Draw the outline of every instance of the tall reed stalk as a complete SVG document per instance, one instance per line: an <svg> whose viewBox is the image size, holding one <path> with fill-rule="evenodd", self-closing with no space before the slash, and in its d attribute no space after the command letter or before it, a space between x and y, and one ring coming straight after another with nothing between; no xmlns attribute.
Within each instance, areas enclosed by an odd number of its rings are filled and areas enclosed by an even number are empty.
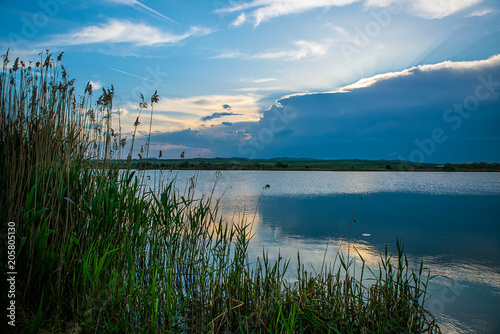
<svg viewBox="0 0 500 334"><path fill-rule="evenodd" d="M265 253L261 259L248 259L248 249L251 238L249 224L242 222L226 223L217 214L217 199L210 195L195 199L193 185L185 195L177 191L173 182L159 183L157 192L145 187L134 170L117 170L109 161L120 157L124 142L112 125L114 88L104 89L94 104L92 86L88 84L81 98L74 95L74 82L60 63L62 55L55 59L48 52L40 55L40 60L26 63L17 59L11 64L8 53L3 56L3 67L0 77L0 191L2 235L6 233L6 222L12 221L16 223L17 271L17 330L24 331L91 333L248 333L392 333L440 332L433 318L424 307L429 276L422 263L416 272L411 270L400 245L396 260L387 253L381 256L379 270L371 272L376 279L369 283L351 276L351 262L339 254L341 264L314 276L306 272L299 261L296 281L290 283L284 278L290 262L279 257L275 262ZM2 276L6 271L5 241L1 243ZM130 147L131 156L140 119L138 115ZM153 104L159 102L156 92L151 99L151 118ZM143 98L138 112L148 108Z"/></svg>

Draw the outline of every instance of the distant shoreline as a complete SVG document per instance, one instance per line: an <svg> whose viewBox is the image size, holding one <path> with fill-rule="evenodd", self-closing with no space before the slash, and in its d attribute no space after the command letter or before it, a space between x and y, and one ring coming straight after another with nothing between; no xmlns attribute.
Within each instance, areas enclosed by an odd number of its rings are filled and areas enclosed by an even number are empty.
<svg viewBox="0 0 500 334"><path fill-rule="evenodd" d="M141 170L237 170L260 171L362 171L385 172L395 171L408 172L500 172L500 163L486 163L482 162L467 164L449 164L423 163L395 160L360 160L356 159L348 160L298 160L286 158L282 158L265 160L252 160L239 158L179 159L159 159L151 158L149 159L133 159L128 162L125 160L114 160L109 163L112 165L117 165L121 168L126 168L130 164L130 168Z"/></svg>

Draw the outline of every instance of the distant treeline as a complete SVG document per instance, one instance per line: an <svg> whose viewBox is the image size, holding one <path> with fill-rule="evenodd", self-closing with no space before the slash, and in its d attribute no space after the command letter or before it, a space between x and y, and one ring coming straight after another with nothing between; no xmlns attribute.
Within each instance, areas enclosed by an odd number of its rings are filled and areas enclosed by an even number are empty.
<svg viewBox="0 0 500 334"><path fill-rule="evenodd" d="M154 159L133 159L130 163L131 168L137 169L188 170L304 170L321 171L325 170L338 171L350 171L354 170L361 171L500 171L500 163L494 163L476 162L468 164L449 164L419 163L406 161L372 160L263 160L233 159L220 158L198 159ZM128 166L128 162L124 160L114 160L109 163L124 169Z"/></svg>
<svg viewBox="0 0 500 334"><path fill-rule="evenodd" d="M500 163L473 162L469 164L465 163L461 164L452 164L448 163L443 165L442 169L446 171L500 171Z"/></svg>

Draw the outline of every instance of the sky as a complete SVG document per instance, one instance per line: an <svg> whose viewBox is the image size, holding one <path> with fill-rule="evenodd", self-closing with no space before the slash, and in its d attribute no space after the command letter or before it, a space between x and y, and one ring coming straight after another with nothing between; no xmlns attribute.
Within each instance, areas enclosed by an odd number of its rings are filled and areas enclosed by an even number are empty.
<svg viewBox="0 0 500 334"><path fill-rule="evenodd" d="M323 159L402 159L420 162L459 163L479 161L500 163L500 2L493 0L196 0L183 1L162 0L41 0L39 1L0 1L0 50L3 55L10 47L11 58L34 59L44 49L56 55L64 51L63 63L82 94L89 80L95 91L113 85L115 89L115 116L120 112L123 134L131 136L141 93L148 99L156 90L160 98L153 115L150 156L156 156L161 149L164 158L178 158L183 150L186 158L237 157L249 158L300 157ZM149 128L149 113L142 113L138 141L144 144Z"/></svg>

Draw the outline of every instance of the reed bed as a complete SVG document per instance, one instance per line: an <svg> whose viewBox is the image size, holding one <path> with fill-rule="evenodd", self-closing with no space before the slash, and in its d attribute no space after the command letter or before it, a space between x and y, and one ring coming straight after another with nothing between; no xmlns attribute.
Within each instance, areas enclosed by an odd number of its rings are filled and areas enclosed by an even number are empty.
<svg viewBox="0 0 500 334"><path fill-rule="evenodd" d="M250 223L241 222L226 223L217 213L217 201L211 194L195 199L193 187L181 194L170 181L159 185L157 191L143 186L143 176L131 169L119 170L108 163L110 159L119 159L130 148L128 158L130 163L136 132L129 143L112 125L114 87L103 89L96 101L90 83L82 96L76 96L74 85L61 62L62 54L55 58L47 52L40 54L40 59L25 63L17 59L11 62L8 52L3 57L3 68L0 78L0 178L2 234L2 276L6 273L6 231L9 220L16 223L17 276L16 295L17 311L16 328L17 332L127 333L438 333L439 328L431 314L425 309L426 291L430 276L422 262L416 270L411 270L401 245L396 256L381 253L379 269L366 268L363 259L361 278L352 274L353 259L338 253L339 265L325 267L320 274L306 272L298 255L297 277L292 283L284 279L290 260L272 260L265 254L260 259L249 259L247 251L251 237ZM159 97L156 92L148 102L142 96L137 113L148 111L151 123L153 108ZM142 153L147 157L149 153L149 137ZM371 280L363 277L365 270L371 272ZM140 123L139 115L134 125L136 130Z"/></svg>

